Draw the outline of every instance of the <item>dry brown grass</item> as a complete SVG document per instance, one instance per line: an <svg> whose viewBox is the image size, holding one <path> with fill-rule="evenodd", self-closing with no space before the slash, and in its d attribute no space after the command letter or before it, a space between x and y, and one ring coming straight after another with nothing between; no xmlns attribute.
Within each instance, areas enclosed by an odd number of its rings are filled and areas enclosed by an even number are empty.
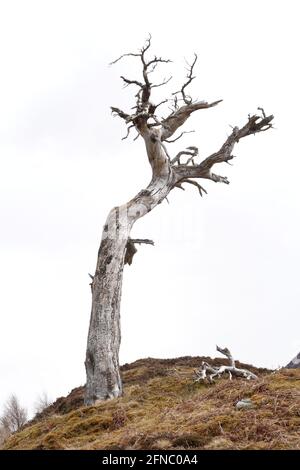
<svg viewBox="0 0 300 470"><path fill-rule="evenodd" d="M132 366L126 365L123 369L125 392L122 398L90 407L74 406L74 395L76 404L82 399L82 389L76 389L76 393L70 394L71 399L59 399L60 406L65 410L74 407L69 413L59 414L55 403L44 416L8 439L5 444L4 449L254 449L300 449L300 370L284 370L274 373L261 371L259 380L254 382L222 379L217 383L211 386L193 383L192 378L193 373L192 360L184 362L184 358L180 358L181 362L150 362L148 369L146 361L138 361ZM240 398L250 398L256 404L253 409L236 411L235 404Z"/></svg>

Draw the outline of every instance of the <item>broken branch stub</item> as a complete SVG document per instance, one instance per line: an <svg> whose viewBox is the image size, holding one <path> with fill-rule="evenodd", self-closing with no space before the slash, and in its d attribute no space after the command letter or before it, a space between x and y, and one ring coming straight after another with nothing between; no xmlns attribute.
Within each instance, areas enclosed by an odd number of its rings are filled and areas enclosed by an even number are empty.
<svg viewBox="0 0 300 470"><path fill-rule="evenodd" d="M128 238L125 255L124 264L126 264L131 265L134 256L137 252L138 251L136 247L135 248L135 244L147 244L154 245L154 244L153 240L147 239L136 239Z"/></svg>

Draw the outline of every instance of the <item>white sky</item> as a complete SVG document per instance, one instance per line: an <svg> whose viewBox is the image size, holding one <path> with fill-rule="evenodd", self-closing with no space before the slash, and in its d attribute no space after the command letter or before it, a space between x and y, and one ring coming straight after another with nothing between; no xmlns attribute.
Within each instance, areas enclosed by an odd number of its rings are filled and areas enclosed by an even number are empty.
<svg viewBox="0 0 300 470"><path fill-rule="evenodd" d="M93 272L103 223L110 208L128 200L149 182L150 171L142 141L120 140L125 133L124 122L110 115L110 104L129 110L134 104L134 88L122 89L120 74L136 78L140 73L139 64L132 57L108 68L108 63L124 52L133 51L141 46L150 30L153 37L153 53L171 58L175 63L160 70L163 76L172 73L174 78L165 89L158 89L157 100L177 89L184 76L184 59L198 52L197 77L192 88L194 97L208 100L225 99L217 108L197 112L184 127L197 130L169 148L172 154L189 145L198 145L203 159L221 146L231 125L244 125L249 112L255 112L258 105L275 115L276 130L245 139L235 149L234 168L227 165L216 170L231 180L230 186L204 182L208 195L201 199L193 187L172 192L170 199L137 223L133 230L133 237L154 238L156 246L141 246L132 266L124 268L121 363L144 357L172 357L184 355L215 355L215 344L230 347L237 359L261 366L275 367L286 364L300 350L299 287L299 117L299 33L297 1L184 1L143 2L133 1L26 1L2 0L0 4L0 149L1 163L0 186L1 235L0 304L0 404L14 391L29 408L41 392L46 391L54 399L85 382L84 358L91 300L88 272Z"/></svg>

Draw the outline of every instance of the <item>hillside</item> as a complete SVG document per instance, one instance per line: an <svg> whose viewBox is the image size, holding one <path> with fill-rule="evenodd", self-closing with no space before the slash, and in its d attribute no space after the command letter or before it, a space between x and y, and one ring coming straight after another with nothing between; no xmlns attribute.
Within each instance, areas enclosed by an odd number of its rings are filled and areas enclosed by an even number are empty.
<svg viewBox="0 0 300 470"><path fill-rule="evenodd" d="M259 380L250 382L240 379L221 379L212 385L193 383L193 371L204 359L216 364L225 363L224 359L215 359L195 357L186 357L166 360L146 359L122 366L122 373L124 384L124 396L119 399L102 403L96 406L83 407L83 387L76 388L65 398L60 398L41 415L37 417L22 430L9 438L4 445L4 449L262 449L300 449L300 370L284 369L274 372L241 364L259 375ZM238 410L235 405L239 399L250 398L254 404L253 409Z"/></svg>

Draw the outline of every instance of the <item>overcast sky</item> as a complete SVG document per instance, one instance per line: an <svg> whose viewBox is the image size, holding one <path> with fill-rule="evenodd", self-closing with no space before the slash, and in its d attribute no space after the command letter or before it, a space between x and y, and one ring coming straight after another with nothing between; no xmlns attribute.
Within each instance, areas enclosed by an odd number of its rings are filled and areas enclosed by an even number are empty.
<svg viewBox="0 0 300 470"><path fill-rule="evenodd" d="M260 366L275 367L286 364L300 350L299 247L299 107L299 33L297 1L190 1L120 1L58 0L28 1L2 0L0 4L0 153L1 157L0 190L1 231L0 298L0 405L14 391L30 409L38 394L46 391L53 400L85 382L84 360L91 301L88 272L93 272L103 224L109 209L127 201L148 184L151 174L142 141L120 140L126 133L123 121L111 116L109 106L118 106L128 112L134 104L135 88L122 89L120 74L137 79L141 73L138 61L131 57L109 68L108 63L122 53L137 50L151 31L153 38L153 53L173 59L171 66L163 65L156 79L172 74L174 78L165 89L159 89L152 99L159 100L177 90L184 77L184 59L198 52L197 77L191 89L194 98L209 100L225 99L218 107L197 112L185 126L185 130L196 130L168 148L172 156L188 145L197 145L203 158L220 148L230 130L230 125L244 125L250 112L255 113L258 106L275 115L275 130L246 138L234 149L234 166L223 165L216 170L230 179L230 186L204 181L208 195L201 199L194 187L171 192L169 199L135 225L132 236L154 239L156 246L141 246L131 267L125 266L121 314L122 322L121 363L145 357L172 357L186 355L215 355L215 344L230 348L237 359Z"/></svg>

